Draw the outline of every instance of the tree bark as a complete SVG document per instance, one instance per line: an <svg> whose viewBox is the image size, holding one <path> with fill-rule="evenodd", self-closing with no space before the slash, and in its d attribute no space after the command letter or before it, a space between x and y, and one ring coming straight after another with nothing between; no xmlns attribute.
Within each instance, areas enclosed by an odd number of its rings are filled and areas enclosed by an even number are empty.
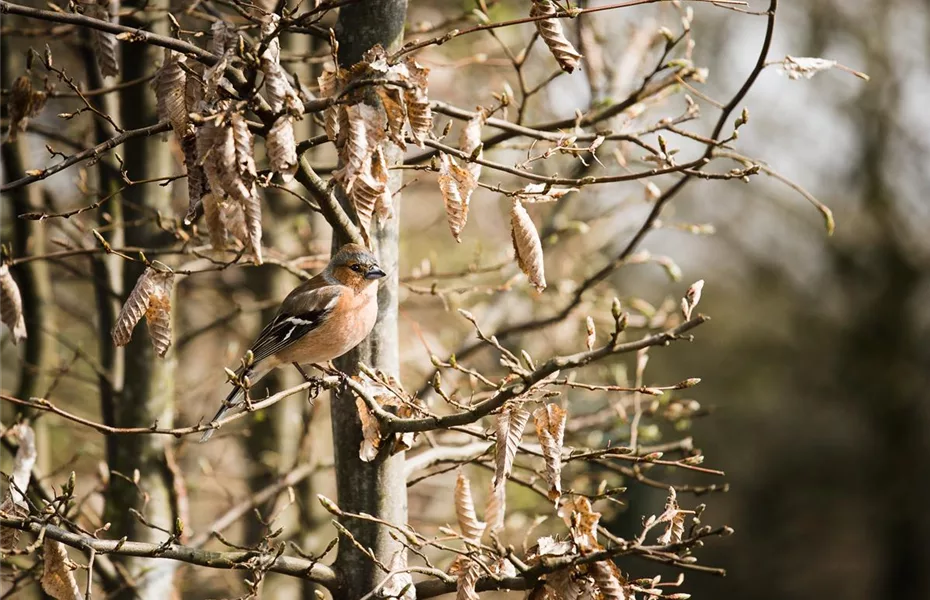
<svg viewBox="0 0 930 600"><path fill-rule="evenodd" d="M138 469L138 484L117 475L111 475L107 499L107 519L113 523L112 534L144 542L160 542L167 538L165 533L143 525L130 512L130 508L137 510L152 524L170 530L174 529L171 483L164 455L172 439L164 436L109 436L107 442L110 468L130 479ZM155 354L145 325L136 328L125 353L125 379L121 397L114 407L113 420L117 426L135 426L157 422L164 426L171 426L174 414L174 391L176 359L172 349L163 360ZM125 243L141 247L158 247L165 244L164 235L152 217L156 211L166 215L171 213L171 188L149 183L129 187L122 195ZM176 566L173 562L139 558L127 558L122 562L136 581L135 590L120 590L114 597L159 600L171 597ZM132 181L166 176L172 172L170 145L156 138L138 138L125 144L125 166ZM155 99L148 86L141 84L124 89L120 99L120 122L124 128L136 128L157 122ZM121 42L121 74L124 80L133 80L149 74L162 59L162 50L147 45ZM133 8L145 8L124 19L125 24L161 34L168 34L168 22L162 14L171 7L167 0L132 2ZM144 269L144 264L123 262L123 289L130 290Z"/></svg>
<svg viewBox="0 0 930 600"><path fill-rule="evenodd" d="M342 510L367 513L389 522L402 524L407 522L407 501L404 471L404 453L391 456L387 443L373 462L362 462L358 456L363 434L355 403L350 394L334 395L332 406L332 422L338 501ZM370 336L356 348L336 362L338 368L349 375L357 373L360 361L397 377L399 369L397 320L399 205L399 195L394 195L395 217L387 222L376 221L372 234L372 245L381 266L388 275L380 282L378 320ZM337 37L340 43L338 57L342 67L348 67L361 59L363 53L378 43L389 50L398 47L401 41L406 14L406 0L372 0L341 7L337 28ZM351 542L343 537L340 541L335 567L343 580L345 598L353 600L363 597L383 580L385 573ZM371 550L382 564L391 565L404 551L403 546L389 535L387 529L374 523L346 518L341 522L360 545ZM389 182L392 190L400 189L401 171L394 171ZM389 164L395 164L403 158L397 149L386 156ZM345 242L336 236L333 243L334 250Z"/></svg>

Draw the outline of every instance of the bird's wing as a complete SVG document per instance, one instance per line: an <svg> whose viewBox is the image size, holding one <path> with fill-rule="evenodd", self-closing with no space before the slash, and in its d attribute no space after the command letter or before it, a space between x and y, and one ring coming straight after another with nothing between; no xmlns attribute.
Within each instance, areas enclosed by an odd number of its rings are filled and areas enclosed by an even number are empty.
<svg viewBox="0 0 930 600"><path fill-rule="evenodd" d="M260 333L250 348L253 354L253 362L256 363L277 353L320 326L334 308L344 290L343 286L331 284L327 279L317 276L299 286L288 295L275 317Z"/></svg>

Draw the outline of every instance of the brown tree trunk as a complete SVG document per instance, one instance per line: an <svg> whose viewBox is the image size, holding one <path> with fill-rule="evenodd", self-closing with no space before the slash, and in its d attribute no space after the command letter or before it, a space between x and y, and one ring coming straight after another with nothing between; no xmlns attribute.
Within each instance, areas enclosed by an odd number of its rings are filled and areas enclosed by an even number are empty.
<svg viewBox="0 0 930 600"><path fill-rule="evenodd" d="M359 452L362 439L361 426L354 400L350 395L335 396L331 407L338 500L341 509L352 512L363 512L393 523L404 524L407 520L407 503L403 452L392 456L386 446L373 462L360 461ZM371 335L355 349L336 363L338 368L348 374L357 373L360 362L397 376L399 368L397 320L399 196L394 195L395 217L387 222L379 222L373 227L372 244L381 266L389 275L380 283L378 321ZM364 52L377 44L389 49L397 48L401 42L406 14L406 0L373 0L345 6L340 11L337 30L340 66L347 67L359 61ZM383 580L385 573L348 540L341 538L335 567L343 577L345 599L355 600L368 593ZM374 523L347 518L341 521L360 545L371 550L383 565L391 565L397 555L404 551L403 546L389 535L387 529ZM400 189L401 172L395 171L390 180L391 190ZM391 165L403 159L398 150L386 157ZM335 238L334 249L345 241Z"/></svg>
<svg viewBox="0 0 930 600"><path fill-rule="evenodd" d="M166 534L142 524L130 514L130 508L140 511L150 523L172 531L175 523L169 474L165 461L165 454L173 440L165 436L109 436L108 441L109 467L130 479L138 469L138 484L117 475L111 475L107 499L107 519L114 524L110 534L140 541L159 542L166 538ZM168 428L173 423L176 359L172 349L163 360L156 355L145 326L136 328L125 353L125 379L121 397L114 407L113 421L118 426L135 426L157 422ZM152 216L157 210L162 214L171 214L171 188L151 183L129 187L122 195L125 243L141 247L161 247L167 242ZM132 558L121 561L136 581L135 590L121 590L115 597L160 600L172 597L174 574L177 562ZM137 138L125 144L125 166L132 181L162 177L172 172L170 145L156 138ZM124 89L120 98L120 125L128 130L157 122L155 98L148 86L141 84ZM123 80L134 80L150 74L162 60L162 50L147 45L122 42L121 46L121 71ZM134 7L147 9L124 19L124 24L167 35L169 26L161 11L171 8L167 0L136 2ZM144 268L142 264L123 262L123 289L131 289ZM152 23L142 21L152 15Z"/></svg>

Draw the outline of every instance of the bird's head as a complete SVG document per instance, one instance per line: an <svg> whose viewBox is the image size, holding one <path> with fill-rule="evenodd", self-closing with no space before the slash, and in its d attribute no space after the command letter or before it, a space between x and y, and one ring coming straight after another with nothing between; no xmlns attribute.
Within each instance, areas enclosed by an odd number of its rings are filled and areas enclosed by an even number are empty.
<svg viewBox="0 0 930 600"><path fill-rule="evenodd" d="M355 244L346 244L340 248L331 261L328 268L333 276L345 285L357 289L363 289L386 275L377 262L374 256L365 247Z"/></svg>

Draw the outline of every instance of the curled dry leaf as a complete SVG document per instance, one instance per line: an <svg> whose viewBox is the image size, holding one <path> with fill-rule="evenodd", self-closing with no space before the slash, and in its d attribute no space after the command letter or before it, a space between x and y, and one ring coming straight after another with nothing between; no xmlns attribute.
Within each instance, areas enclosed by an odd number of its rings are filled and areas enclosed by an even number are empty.
<svg viewBox="0 0 930 600"><path fill-rule="evenodd" d="M216 127L212 136L213 145L210 154L214 157L211 167L215 169L214 177L218 177L217 185L231 198L240 205L245 217L246 235L244 239L249 247L255 264L262 264L262 247L261 204L254 184L256 173L253 152L253 140L244 119L235 112L229 115L229 123ZM210 177L211 170L207 168L208 162L204 163L212 188L215 182ZM227 230L236 231L227 223Z"/></svg>
<svg viewBox="0 0 930 600"><path fill-rule="evenodd" d="M370 462L376 458L382 441L379 424L377 419L370 411L365 401L361 398L357 398L356 403L359 416L361 421L363 437L359 452L359 458L363 461Z"/></svg>
<svg viewBox="0 0 930 600"><path fill-rule="evenodd" d="M214 21L211 27L212 42L211 45L213 53L219 56L223 55L228 51L234 49L236 41L237 35L227 22L221 19Z"/></svg>
<svg viewBox="0 0 930 600"><path fill-rule="evenodd" d="M564 34L561 21L557 18L535 20L535 24L540 36L556 59L563 71L570 73L577 67L581 56L567 39ZM530 17L539 17L556 14L556 6L549 0L533 0Z"/></svg>
<svg viewBox="0 0 930 600"><path fill-rule="evenodd" d="M485 517L487 520L487 532L496 532L503 528L504 524L506 508L506 486L505 481L498 485L492 482L485 511Z"/></svg>
<svg viewBox="0 0 930 600"><path fill-rule="evenodd" d="M283 114L275 120L266 137L266 149L272 171L281 175L285 182L291 182L297 170L298 160L292 117Z"/></svg>
<svg viewBox="0 0 930 600"><path fill-rule="evenodd" d="M226 248L226 240L228 232L222 209L219 201L214 193L207 193L202 198L202 205L211 243L214 249L221 250Z"/></svg>
<svg viewBox="0 0 930 600"><path fill-rule="evenodd" d="M569 527L575 544L583 554L600 548L597 538L597 528L601 513L594 512L590 502L585 496L574 496L564 500L558 511L559 515Z"/></svg>
<svg viewBox="0 0 930 600"><path fill-rule="evenodd" d="M456 571L457 580L456 583L456 600L481 600L476 588L476 584L481 577L483 570L479 563L460 556L466 564L460 566Z"/></svg>
<svg viewBox="0 0 930 600"><path fill-rule="evenodd" d="M199 112L201 103L204 99L204 86L205 68L204 64L193 60L184 62L185 74L185 104L187 112Z"/></svg>
<svg viewBox="0 0 930 600"><path fill-rule="evenodd" d="M279 27L280 17L276 14L271 14L261 27L262 35L267 41L267 46L261 57L261 69L265 76L264 87L268 102L273 112L285 110L293 117L300 117L304 111L304 106L297 92L291 85L285 72L280 64L280 42L278 37L270 38Z"/></svg>
<svg viewBox="0 0 930 600"><path fill-rule="evenodd" d="M409 56L404 64L407 68L409 75L409 81L414 86L404 90L404 97L411 134L418 146L423 147L423 143L429 135L432 129L432 115L427 93L429 69L422 66Z"/></svg>
<svg viewBox="0 0 930 600"><path fill-rule="evenodd" d="M90 33L95 58L100 71L103 76L115 76L119 74L119 64L117 56L118 46L116 35L93 28ZM115 0L82 0L83 10L85 16L108 22L118 22L117 13L120 3Z"/></svg>
<svg viewBox="0 0 930 600"><path fill-rule="evenodd" d="M339 136L345 141L339 149L339 155L344 164L342 168L333 174L342 185L347 194L351 194L356 179L363 173L370 173L371 167L371 158L375 150L381 143L385 136L384 121L384 114L377 108L362 102L346 108L345 112L347 121L344 136Z"/></svg>
<svg viewBox="0 0 930 600"><path fill-rule="evenodd" d="M439 186L446 210L448 224L455 240L461 243L461 233L467 221L470 198L477 185L473 173L459 166L452 157L440 152Z"/></svg>
<svg viewBox="0 0 930 600"><path fill-rule="evenodd" d="M657 522L662 523L666 523L666 528L663 534L658 538L658 542L663 545L680 542L684 534L684 524L687 515L692 513L692 511L681 510L677 502L677 495L675 489L670 486L669 495L665 507L665 511L658 517Z"/></svg>
<svg viewBox="0 0 930 600"><path fill-rule="evenodd" d="M407 552L395 552L390 563L390 572L394 573L384 584L381 588L381 593L377 596L380 598L388 598L396 600L416 600L416 589L413 584L412 576L408 570L407 557Z"/></svg>
<svg viewBox="0 0 930 600"><path fill-rule="evenodd" d="M153 83L155 91L157 111L160 119L169 121L178 139L182 140L194 130L189 120L186 96L187 92L186 73L182 65L182 60L178 54L166 49L164 61L162 65L156 73Z"/></svg>
<svg viewBox="0 0 930 600"><path fill-rule="evenodd" d="M558 500L561 494L561 481L562 453L566 420L566 412L556 404L550 403L535 410L533 414L536 432L544 456L546 469L545 476L549 487L548 492L549 499L554 501Z"/></svg>
<svg viewBox="0 0 930 600"><path fill-rule="evenodd" d="M8 265L4 264L0 268L0 319L12 331L14 344L27 338L27 331L24 319L22 298L17 284L9 271Z"/></svg>
<svg viewBox="0 0 930 600"><path fill-rule="evenodd" d="M542 246L535 225L520 201L514 198L511 209L512 240L518 263L521 269L527 276L531 284L540 292L546 287Z"/></svg>
<svg viewBox="0 0 930 600"><path fill-rule="evenodd" d="M598 561L590 565L590 571L599 590L603 600L626 600L627 596L626 592L623 586L624 579L617 566L611 560Z"/></svg>
<svg viewBox="0 0 930 600"><path fill-rule="evenodd" d="M116 346L125 346L130 342L133 330L144 315L146 318L153 345L160 356L164 356L171 342L170 316L174 274L170 272L157 270L148 266L140 277L123 306L111 331L111 336Z"/></svg>
<svg viewBox="0 0 930 600"><path fill-rule="evenodd" d="M7 136L7 141L15 141L19 133L26 131L29 119L39 114L46 104L48 94L44 91L34 89L29 75L21 75L13 83L8 100L9 126Z"/></svg>
<svg viewBox="0 0 930 600"><path fill-rule="evenodd" d="M57 600L81 600L83 597L73 573L79 567L68 556L64 544L46 537L43 543L44 562L41 582L42 590Z"/></svg>
<svg viewBox="0 0 930 600"><path fill-rule="evenodd" d="M481 537L485 528L486 524L478 520L475 509L469 479L465 476L464 472L460 471L457 476L454 493L456 514L460 530L465 538L472 541L477 542Z"/></svg>
<svg viewBox="0 0 930 600"><path fill-rule="evenodd" d="M495 474L493 480L493 485L503 485L512 472L513 464L525 427L530 415L529 411L521 407L510 404L504 407L498 416L496 424L496 455Z"/></svg>
<svg viewBox="0 0 930 600"><path fill-rule="evenodd" d="M376 92L381 100L387 118L388 136L395 144L403 150L407 149L403 133L404 127L407 121L407 109L400 89L392 86L376 87Z"/></svg>
<svg viewBox="0 0 930 600"><path fill-rule="evenodd" d="M373 154L371 166L371 173L375 181L384 183L383 190L376 203L375 212L382 221L393 218L394 214L393 197L388 176L389 171L383 151L381 146L377 146Z"/></svg>
<svg viewBox="0 0 930 600"><path fill-rule="evenodd" d="M525 203L540 203L556 201L568 194L573 192L577 192L579 188L561 188L542 183L532 183L525 186L521 189L518 198Z"/></svg>
<svg viewBox="0 0 930 600"><path fill-rule="evenodd" d="M187 170L187 178L189 199L187 212L184 218L185 225L189 225L203 212L202 199L210 190L208 181L202 165L198 162L197 137L192 133L184 138L181 142L185 166Z"/></svg>
<svg viewBox="0 0 930 600"><path fill-rule="evenodd" d="M338 94L338 77L337 72L324 68L322 74L318 77L319 95L322 98L332 98ZM324 127L328 137L331 141L335 142L339 132L339 112L345 109L337 105L332 105L325 110L324 115Z"/></svg>
<svg viewBox="0 0 930 600"><path fill-rule="evenodd" d="M463 128L460 135L459 144L459 149L476 159L481 159L483 155L481 135L482 127L486 121L487 116L484 110L480 109L478 115L470 119ZM482 165L475 162L469 161L466 167L473 177L476 183L480 176Z"/></svg>

